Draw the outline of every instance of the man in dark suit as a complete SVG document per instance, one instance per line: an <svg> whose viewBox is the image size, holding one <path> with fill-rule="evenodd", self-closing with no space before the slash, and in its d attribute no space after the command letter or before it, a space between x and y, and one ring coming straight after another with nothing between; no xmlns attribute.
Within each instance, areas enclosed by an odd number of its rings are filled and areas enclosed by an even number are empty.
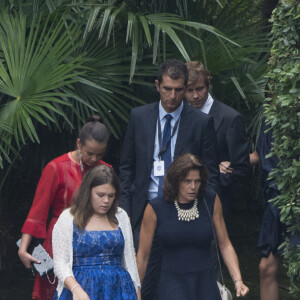
<svg viewBox="0 0 300 300"><path fill-rule="evenodd" d="M213 117L214 121L214 126L217 138L217 144L219 161L220 177L220 186L221 192L220 197L222 202L224 217L228 218L231 209L232 187L242 178L248 175L250 165L249 162L249 150L242 116L235 110L221 102L213 99L209 93L210 78L210 74L201 62L197 61L186 62L189 72L188 86L185 94L185 98L190 105L199 110Z"/></svg>
<svg viewBox="0 0 300 300"><path fill-rule="evenodd" d="M161 189L160 182L167 168L167 159L162 159L164 152L170 151L170 161L183 153L191 153L200 157L208 167L209 173L209 183L212 188L217 189L219 184L219 175L215 133L212 118L193 108L183 101L188 77L188 72L184 63L177 60L168 60L160 66L157 79L155 82L156 88L160 95L160 101L158 102L132 109L124 141L120 165L120 172L119 176L123 193L120 200L120 206L126 210L131 220L133 230L135 247L137 250L138 244L140 227L145 207L148 201L158 196ZM167 115L171 115L171 138L166 148L162 144ZM148 270L143 283L142 292L143 299L152 299L151 296L147 296L149 289L151 294L155 288L151 287L144 288L149 273Z"/></svg>

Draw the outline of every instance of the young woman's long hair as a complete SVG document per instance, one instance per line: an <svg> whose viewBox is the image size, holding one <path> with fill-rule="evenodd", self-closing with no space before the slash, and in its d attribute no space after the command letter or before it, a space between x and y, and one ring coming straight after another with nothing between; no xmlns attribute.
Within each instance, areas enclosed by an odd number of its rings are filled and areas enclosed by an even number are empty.
<svg viewBox="0 0 300 300"><path fill-rule="evenodd" d="M70 212L74 217L74 222L77 227L83 230L87 224L89 220L94 213L91 202L91 191L94 187L105 184L111 184L114 188L116 192L115 198L113 203L107 214L109 221L113 224L118 224L117 218L115 216L119 202L121 192L119 180L116 174L112 168L105 165L101 165L93 168L85 175L79 190L77 197L76 197L72 206Z"/></svg>

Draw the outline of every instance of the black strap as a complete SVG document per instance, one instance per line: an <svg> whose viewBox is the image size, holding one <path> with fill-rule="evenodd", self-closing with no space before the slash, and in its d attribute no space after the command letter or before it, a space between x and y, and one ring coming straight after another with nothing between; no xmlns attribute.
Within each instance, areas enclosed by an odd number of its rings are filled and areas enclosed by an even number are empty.
<svg viewBox="0 0 300 300"><path fill-rule="evenodd" d="M218 260L219 268L220 268L221 280L222 285L224 286L224 279L221 266L220 258L217 242L216 236L213 223L212 220L212 218L206 201L204 197L204 202L210 219L211 223L214 236L216 251Z"/></svg>

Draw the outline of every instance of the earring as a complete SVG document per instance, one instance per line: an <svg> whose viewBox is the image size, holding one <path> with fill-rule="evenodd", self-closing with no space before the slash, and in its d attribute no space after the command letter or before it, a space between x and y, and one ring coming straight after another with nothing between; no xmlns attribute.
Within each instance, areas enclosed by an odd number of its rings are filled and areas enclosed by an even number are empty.
<svg viewBox="0 0 300 300"><path fill-rule="evenodd" d="M82 154L80 149L79 147L77 151L78 151L79 162L80 164L81 173L85 172L84 171L84 167L82 161Z"/></svg>

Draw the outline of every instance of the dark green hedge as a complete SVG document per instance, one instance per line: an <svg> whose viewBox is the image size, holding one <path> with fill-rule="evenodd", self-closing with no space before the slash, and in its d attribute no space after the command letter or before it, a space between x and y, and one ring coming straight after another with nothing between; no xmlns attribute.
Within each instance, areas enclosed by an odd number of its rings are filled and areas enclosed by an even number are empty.
<svg viewBox="0 0 300 300"><path fill-rule="evenodd" d="M275 200L279 207L281 212L281 219L288 227L288 231L293 235L299 235L300 231L300 119L300 50L300 0L282 0L274 11L271 19L272 25L271 37L272 41L271 56L269 62L269 71L267 75L269 97L266 99L265 106L266 117L273 130L274 140L273 150L271 155L277 155L280 159L278 169L274 170L269 176L276 176L278 187L281 193ZM284 262L288 269L288 275L291 280L291 292L296 295L300 295L300 245L296 248L291 246L290 240L288 237L285 243Z"/></svg>

